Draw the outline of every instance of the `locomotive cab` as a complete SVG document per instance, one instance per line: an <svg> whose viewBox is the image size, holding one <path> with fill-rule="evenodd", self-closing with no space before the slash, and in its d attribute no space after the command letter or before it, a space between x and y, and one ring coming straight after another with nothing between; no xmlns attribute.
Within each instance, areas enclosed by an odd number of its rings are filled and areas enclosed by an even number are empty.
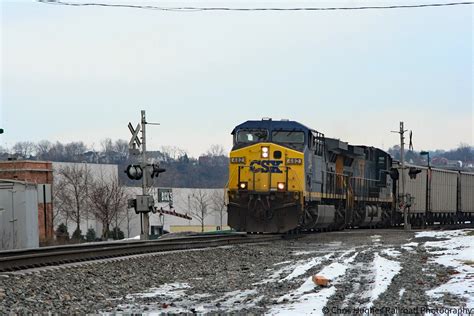
<svg viewBox="0 0 474 316"><path fill-rule="evenodd" d="M261 120L263 121L249 121L236 127L232 133L234 142L230 157L228 191L228 202L229 225L239 231L262 232L285 232L299 226L298 219L301 212L301 205L303 198L304 180L304 150L308 148L307 144L308 140L307 128L298 123L286 121Z"/></svg>

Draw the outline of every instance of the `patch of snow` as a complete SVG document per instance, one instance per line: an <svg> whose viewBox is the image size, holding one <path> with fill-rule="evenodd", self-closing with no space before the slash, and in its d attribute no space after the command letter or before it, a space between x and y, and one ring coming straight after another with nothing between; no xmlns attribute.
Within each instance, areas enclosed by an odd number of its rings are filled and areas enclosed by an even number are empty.
<svg viewBox="0 0 474 316"><path fill-rule="evenodd" d="M354 255L339 262L334 262L323 268L317 275L323 275L332 280L330 288L320 288L315 285L312 280L312 277L307 278L305 282L300 287L294 291L279 298L277 301L281 303L286 300L291 302L288 304L283 304L273 307L269 312L270 315L306 315L310 314L317 315L324 315L322 308L326 305L329 297L336 293L336 288L334 285L338 283L340 277L344 275L350 263L353 262L357 254L356 252ZM316 292L315 290L320 290Z"/></svg>
<svg viewBox="0 0 474 316"><path fill-rule="evenodd" d="M387 255L387 256L396 258L400 256L401 254L402 253L397 250L396 250L393 248L382 249L381 253Z"/></svg>
<svg viewBox="0 0 474 316"><path fill-rule="evenodd" d="M315 251L302 251L292 252L291 255L298 256L311 254L319 252L320 251L313 250Z"/></svg>
<svg viewBox="0 0 474 316"><path fill-rule="evenodd" d="M405 292L406 291L405 288L401 288L403 289L400 289L399 294L400 300L403 296L403 295Z"/></svg>
<svg viewBox="0 0 474 316"><path fill-rule="evenodd" d="M386 259L382 257L376 252L374 258L375 280L375 288L371 291L370 301L368 304L367 308L373 307L373 302L383 293L387 290L392 281L393 277L399 273L401 269L401 266L399 262Z"/></svg>
<svg viewBox="0 0 474 316"><path fill-rule="evenodd" d="M245 299L249 296L257 293L258 292L254 289L250 290L243 290L245 291L238 290L230 292L225 293L221 302L221 306L226 307L230 307L236 303L238 301L242 302L241 301Z"/></svg>
<svg viewBox="0 0 474 316"><path fill-rule="evenodd" d="M377 243L381 241L382 236L378 235L374 235L370 236L372 240L372 242Z"/></svg>
<svg viewBox="0 0 474 316"><path fill-rule="evenodd" d="M291 272L293 270L300 264L305 261L297 261L295 264L284 266L274 272L269 276L259 282L253 283L253 285L256 285L265 284L278 281L281 277L282 274L287 274ZM280 263L277 265L281 265L285 263L290 263L293 261L288 261L286 262ZM272 271L272 269L268 269L266 270Z"/></svg>
<svg viewBox="0 0 474 316"><path fill-rule="evenodd" d="M432 297L436 301L446 292L466 298L466 308L474 308L474 274L474 236L467 236L466 233L473 230L457 230L455 231L446 231L428 232L432 234L428 237L449 238L449 240L434 241L426 242L425 245L426 249L437 257L431 260L444 266L454 268L458 273L452 275L451 279L446 283L434 289L427 292L428 296ZM441 248L447 250L436 250L436 248ZM417 237L424 236L421 232ZM423 232L425 237L427 232Z"/></svg>
<svg viewBox="0 0 474 316"><path fill-rule="evenodd" d="M332 254L328 254L322 257L316 257L302 264L296 266L292 272L287 276L284 278L279 281L281 282L290 280L300 276L304 274L310 269L322 262L324 260L326 260L330 258Z"/></svg>
<svg viewBox="0 0 474 316"><path fill-rule="evenodd" d="M151 288L150 291L142 293L136 293L128 295L127 294L127 298L138 297L146 298L150 298L158 296L163 296L175 298L183 297L185 294L185 290L191 287L186 283L169 283L161 286L157 288Z"/></svg>
<svg viewBox="0 0 474 316"><path fill-rule="evenodd" d="M315 293L311 293L304 295L304 298L290 304L283 305L272 308L268 313L270 315L312 315L323 316L324 314L322 310L325 305L326 305L329 298L336 293L336 289L333 285L331 287L323 289ZM313 285L314 288L314 282Z"/></svg>
<svg viewBox="0 0 474 316"><path fill-rule="evenodd" d="M471 230L446 230L444 231L429 231L417 232L415 235L416 238L426 237L439 238L448 238L460 236L464 236L466 231L467 232Z"/></svg>
<svg viewBox="0 0 474 316"><path fill-rule="evenodd" d="M401 249L403 249L407 251L412 251L420 244L417 242L411 242L406 244L405 244L401 246Z"/></svg>
<svg viewBox="0 0 474 316"><path fill-rule="evenodd" d="M281 265L291 263L293 262L290 260L289 261L285 261L273 264L275 266Z"/></svg>

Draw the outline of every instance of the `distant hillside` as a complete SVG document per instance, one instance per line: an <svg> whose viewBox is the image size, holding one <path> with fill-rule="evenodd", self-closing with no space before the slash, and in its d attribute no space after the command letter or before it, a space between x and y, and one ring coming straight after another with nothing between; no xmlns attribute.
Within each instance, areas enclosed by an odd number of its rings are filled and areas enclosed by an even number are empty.
<svg viewBox="0 0 474 316"><path fill-rule="evenodd" d="M37 160L65 162L73 162L115 164L119 165L119 178L122 183L131 186L140 186L142 181L130 180L125 173L127 165L140 162L140 156L129 155L128 145L127 141L106 139L101 142L101 150L97 151L87 146L82 142L73 142L65 144L58 142L41 141L37 143L29 142L19 142L10 149L0 148L0 160L14 159ZM163 147L158 151L151 151L147 152L148 163L157 163L167 171L161 174L155 182L155 186L168 187L197 188L224 188L228 178L228 160L221 145L212 145L207 152L198 158L188 157L186 151L177 147Z"/></svg>
<svg viewBox="0 0 474 316"><path fill-rule="evenodd" d="M464 144L460 144L457 148L449 151L439 150L429 151L430 161L430 166L443 167L453 169L474 171L474 147ZM422 165L427 165L427 155L420 155L420 151L412 151L406 150L405 157L406 162ZM394 159L400 160L400 145L395 145L388 150Z"/></svg>

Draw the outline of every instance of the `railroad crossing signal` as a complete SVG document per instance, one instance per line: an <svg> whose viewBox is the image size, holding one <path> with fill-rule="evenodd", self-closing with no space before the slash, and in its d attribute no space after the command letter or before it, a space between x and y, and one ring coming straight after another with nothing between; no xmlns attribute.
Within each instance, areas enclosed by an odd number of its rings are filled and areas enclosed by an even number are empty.
<svg viewBox="0 0 474 316"><path fill-rule="evenodd" d="M141 142L139 137L138 136L139 131L140 133L141 127L140 123L138 123L136 128L134 129L131 123L129 121L128 127L132 135L131 139L129 143L129 148L136 148L141 146Z"/></svg>
<svg viewBox="0 0 474 316"><path fill-rule="evenodd" d="M422 170L414 167L410 167L409 170L409 176L411 179L415 179L417 174L422 172Z"/></svg>

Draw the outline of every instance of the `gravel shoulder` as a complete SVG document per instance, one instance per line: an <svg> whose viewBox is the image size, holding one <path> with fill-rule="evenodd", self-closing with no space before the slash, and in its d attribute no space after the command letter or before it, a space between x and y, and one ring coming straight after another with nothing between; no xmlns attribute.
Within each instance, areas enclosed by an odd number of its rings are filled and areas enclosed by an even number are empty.
<svg viewBox="0 0 474 316"><path fill-rule="evenodd" d="M61 268L38 270L25 274L0 274L0 314L17 313L183 313L212 313L299 314L352 314L356 311L371 308L384 314L418 314L422 308L429 315L436 308L474 308L474 261L474 250L466 255L468 245L474 245L474 237L470 231L432 232L405 232L401 230L357 230L353 231L311 234L296 240L284 240L277 242L158 254ZM332 280L328 287L315 286L310 279L314 274L323 274Z"/></svg>

